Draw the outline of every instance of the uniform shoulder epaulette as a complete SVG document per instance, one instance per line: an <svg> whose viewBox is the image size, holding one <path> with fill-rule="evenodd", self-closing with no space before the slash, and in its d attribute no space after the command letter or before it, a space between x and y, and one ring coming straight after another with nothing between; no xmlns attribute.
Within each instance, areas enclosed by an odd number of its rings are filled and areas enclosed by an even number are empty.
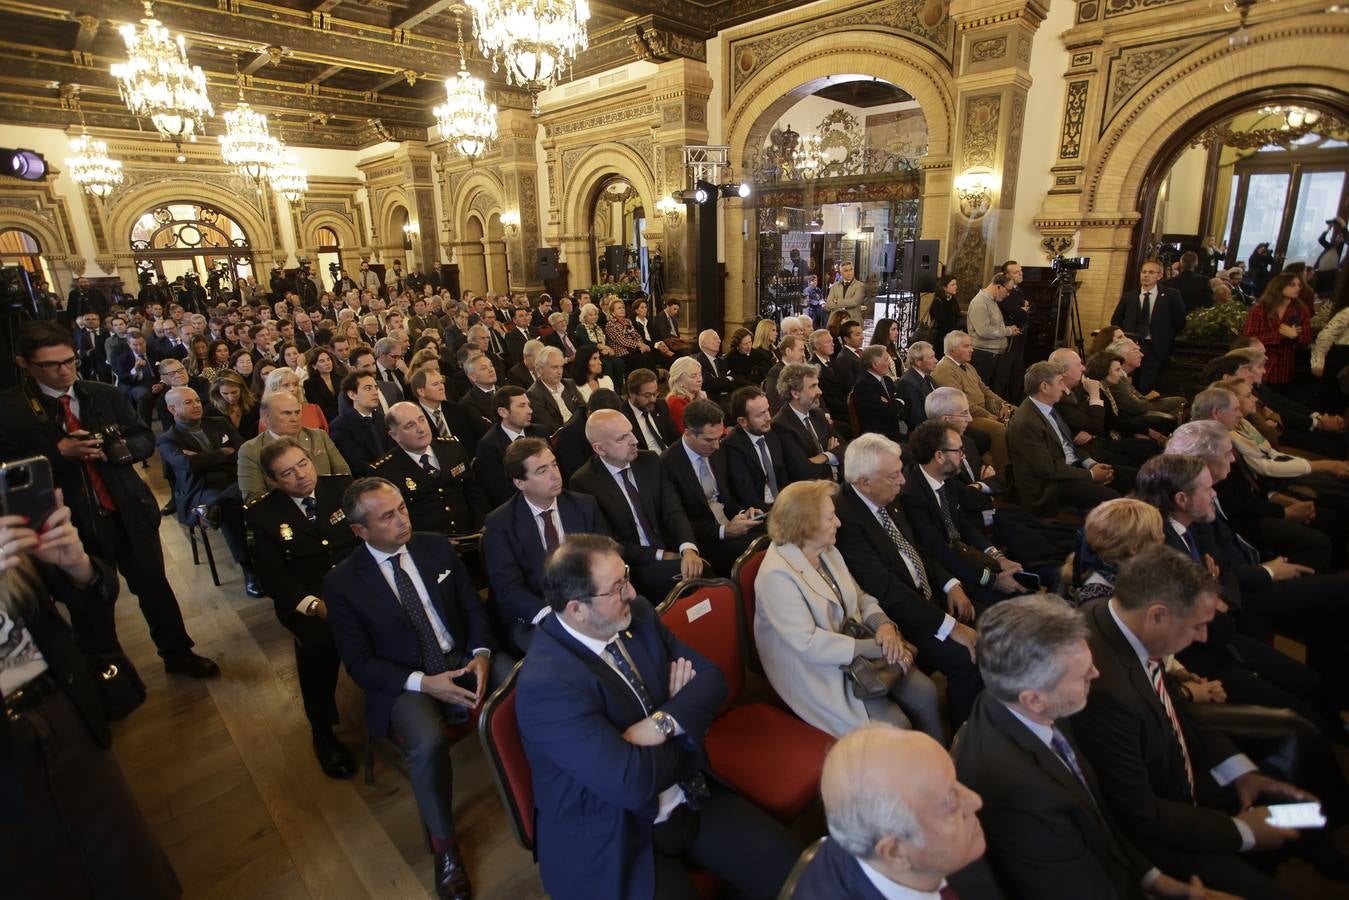
<svg viewBox="0 0 1349 900"><path fill-rule="evenodd" d="M394 456L394 453L391 451L383 456L375 460L371 465L372 467L381 465L386 462Z"/></svg>
<svg viewBox="0 0 1349 900"><path fill-rule="evenodd" d="M243 508L247 509L271 496L278 489L271 489L247 501L243 504Z"/></svg>
<svg viewBox="0 0 1349 900"><path fill-rule="evenodd" d="M432 441L438 441L454 443L460 443L456 437L452 435L448 436L440 435L435 435Z"/></svg>

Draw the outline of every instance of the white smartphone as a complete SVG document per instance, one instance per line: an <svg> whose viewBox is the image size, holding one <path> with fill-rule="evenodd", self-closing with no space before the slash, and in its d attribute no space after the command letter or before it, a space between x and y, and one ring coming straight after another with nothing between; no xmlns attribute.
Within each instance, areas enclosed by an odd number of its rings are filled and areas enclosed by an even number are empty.
<svg viewBox="0 0 1349 900"><path fill-rule="evenodd" d="M1269 805L1267 823L1276 827L1300 829L1322 828L1328 823L1321 810L1321 806L1317 801Z"/></svg>

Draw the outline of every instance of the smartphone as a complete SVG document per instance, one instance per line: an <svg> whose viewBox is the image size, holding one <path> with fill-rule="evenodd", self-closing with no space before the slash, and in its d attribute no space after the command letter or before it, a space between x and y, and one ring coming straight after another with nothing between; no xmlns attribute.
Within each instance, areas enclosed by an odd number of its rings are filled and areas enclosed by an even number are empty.
<svg viewBox="0 0 1349 900"><path fill-rule="evenodd" d="M749 517L749 521L754 522L762 521L767 517L767 513L761 511L754 515Z"/></svg>
<svg viewBox="0 0 1349 900"><path fill-rule="evenodd" d="M1302 802L1270 805L1267 823L1276 827L1300 829L1322 828L1328 823L1321 811L1321 805L1317 802Z"/></svg>
<svg viewBox="0 0 1349 900"><path fill-rule="evenodd" d="M42 455L0 463L0 514L26 516L30 527L38 530L55 509L57 505L51 468L48 459Z"/></svg>
<svg viewBox="0 0 1349 900"><path fill-rule="evenodd" d="M1033 592L1038 592L1041 587L1041 578L1037 574L1024 571L1013 572L1013 577L1015 581L1028 591Z"/></svg>

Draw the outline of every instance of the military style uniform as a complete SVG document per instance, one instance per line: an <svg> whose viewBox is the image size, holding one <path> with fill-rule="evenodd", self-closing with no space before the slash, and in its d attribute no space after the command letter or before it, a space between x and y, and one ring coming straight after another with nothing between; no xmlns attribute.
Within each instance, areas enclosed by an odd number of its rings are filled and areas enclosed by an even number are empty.
<svg viewBox="0 0 1349 900"><path fill-rule="evenodd" d="M294 634L298 675L305 712L314 730L326 730L338 720L334 696L340 661L329 627L322 618L302 612L308 597L322 597L322 580L332 568L347 558L359 544L343 513L341 503L343 493L352 480L348 475L321 475L316 485L314 518L310 520L299 503L280 489L272 490L245 504L244 513L255 572L265 592L273 599L279 620Z"/></svg>
<svg viewBox="0 0 1349 900"><path fill-rule="evenodd" d="M372 463L369 474L387 479L399 488L407 506L414 531L430 531L448 535L461 535L480 531L488 509L486 497L470 470L468 457L457 439L436 436L424 453L434 456L438 471L430 471L413 459L408 452L399 447Z"/></svg>

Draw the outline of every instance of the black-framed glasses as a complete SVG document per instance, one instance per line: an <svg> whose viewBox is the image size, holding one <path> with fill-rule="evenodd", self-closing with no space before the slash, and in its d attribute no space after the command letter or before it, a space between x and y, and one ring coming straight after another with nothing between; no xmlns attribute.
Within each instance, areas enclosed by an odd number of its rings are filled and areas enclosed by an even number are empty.
<svg viewBox="0 0 1349 900"><path fill-rule="evenodd" d="M67 368L74 369L77 365L78 360L76 356L72 356L67 359L51 361L30 361L30 365L49 372Z"/></svg>
<svg viewBox="0 0 1349 900"><path fill-rule="evenodd" d="M603 593L592 595L590 599L601 599L620 594L624 588L631 585L630 570L630 566L625 564L623 577L618 581L616 586L608 591Z"/></svg>
<svg viewBox="0 0 1349 900"><path fill-rule="evenodd" d="M953 453L957 453L964 456L965 451L963 447L939 447L938 449L943 452Z"/></svg>

